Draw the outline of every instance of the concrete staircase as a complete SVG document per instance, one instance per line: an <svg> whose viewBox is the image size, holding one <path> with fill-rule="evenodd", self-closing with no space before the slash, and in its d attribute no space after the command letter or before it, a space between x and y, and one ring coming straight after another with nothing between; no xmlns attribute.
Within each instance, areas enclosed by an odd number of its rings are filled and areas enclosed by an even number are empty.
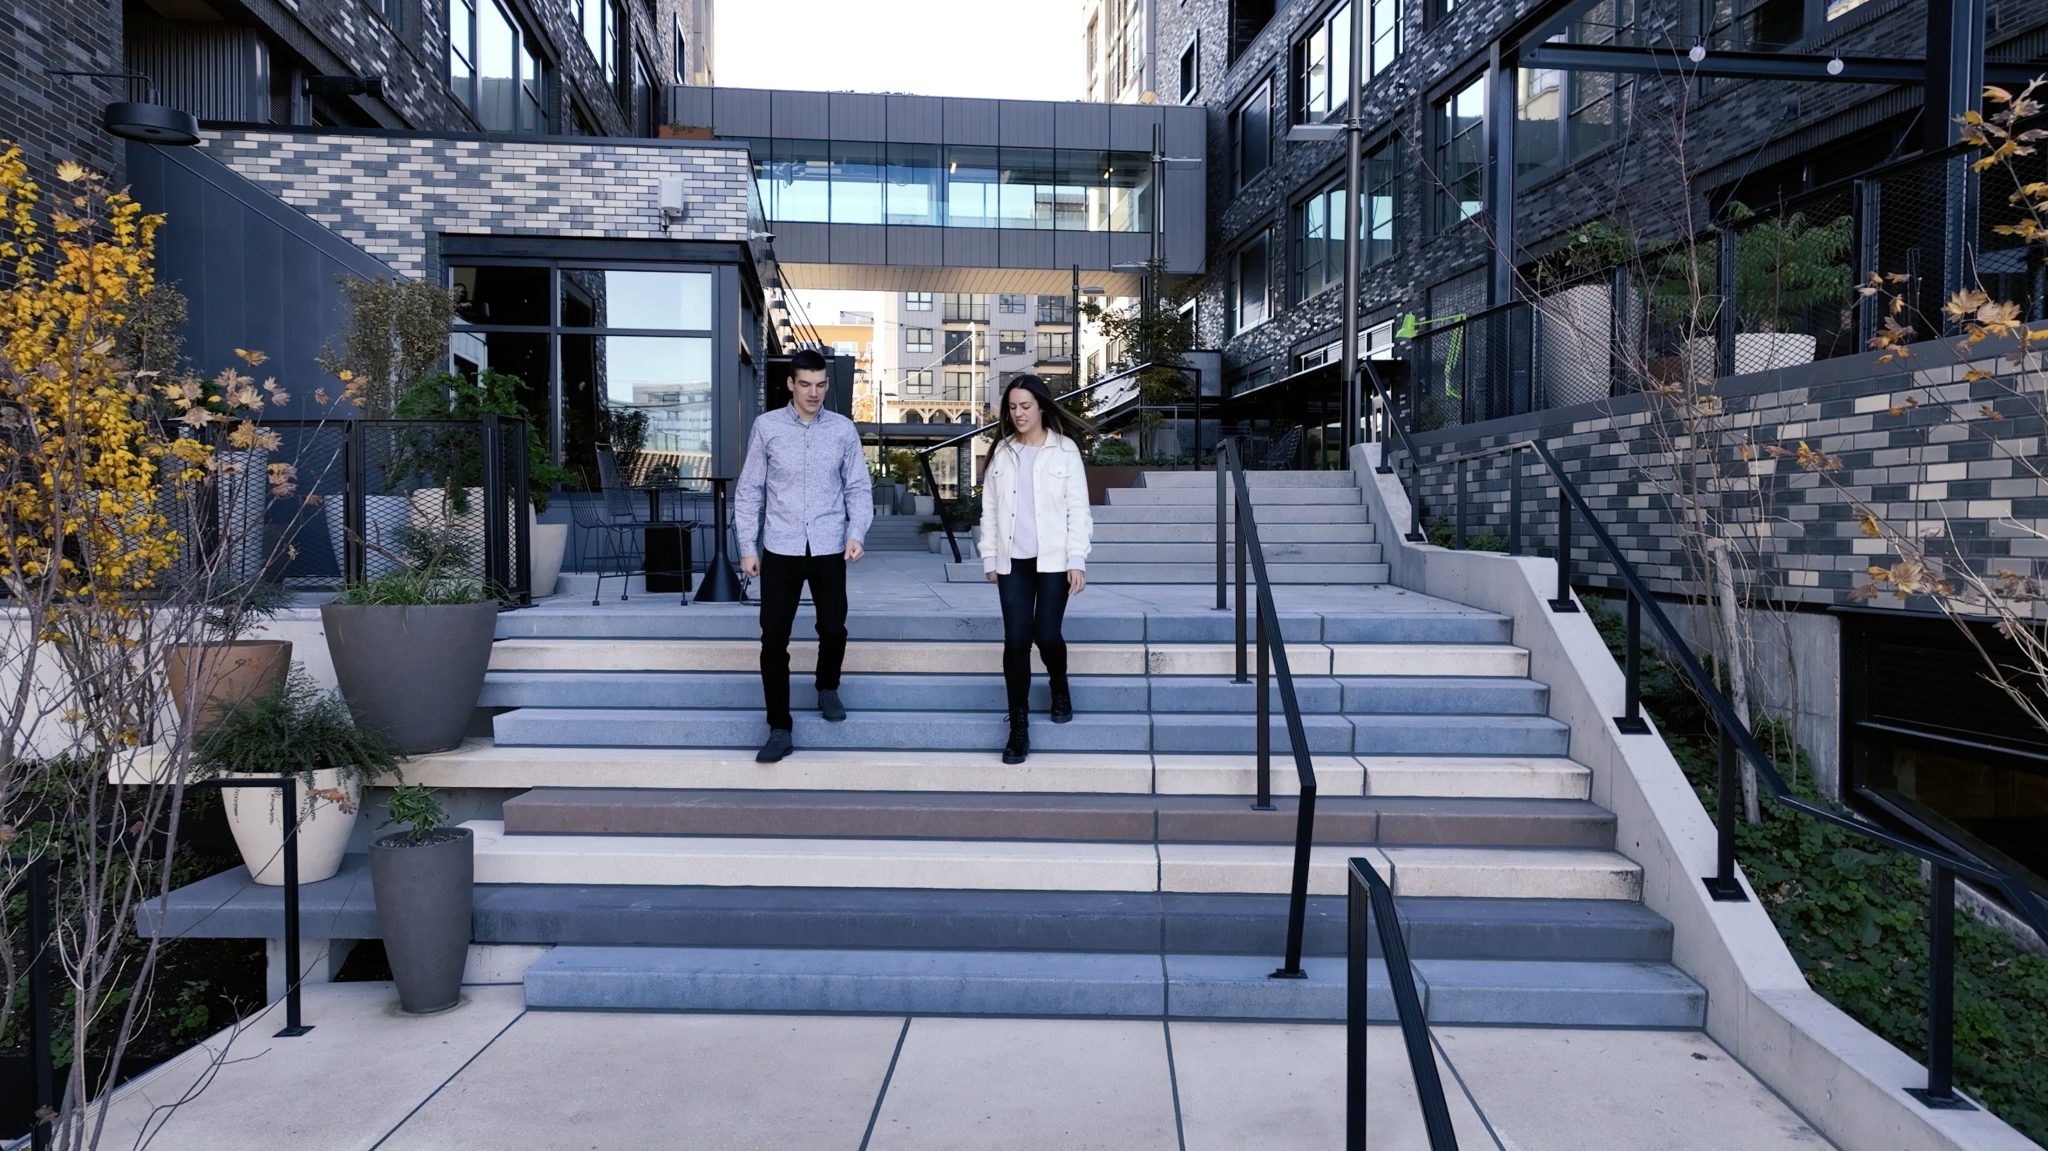
<svg viewBox="0 0 2048 1151"><path fill-rule="evenodd" d="M755 611L745 607L553 603L503 615L474 742L405 765L407 780L459 791L477 837L475 942L509 947L532 1008L1053 1015L1336 1020L1345 1013L1344 859L1370 857L1395 886L1430 1019L1442 1023L1700 1028L1706 993L1671 964L1671 927L1641 904L1641 870L1615 848L1613 816L1589 800L1590 782L1506 618L1370 583L1385 578L1357 490L1325 476L1256 476L1261 530L1273 548L1302 548L1286 575L1308 578L1334 566L1360 582L1281 591L1282 621L1320 784L1303 980L1268 979L1282 952L1295 813L1287 731L1274 701L1274 811L1254 811L1255 687L1233 682L1232 618L1194 588L1132 586L1079 604L1067 619L1077 717L1051 725L1037 684L1032 758L1004 766L999 619L988 601L961 608L924 589L887 611L859 607L905 593L879 586L854 596L843 724L823 723L807 678L815 645L793 644L797 753L776 766L751 761L763 736ZM1213 476L1155 476L1102 510L1100 544L1135 570L1212 573L1174 549L1213 547ZM277 921L275 888L253 892L230 873L178 892L167 925L190 934L271 934ZM375 935L359 858L335 880L307 888L304 915L338 939ZM1373 1015L1393 1018L1383 965L1368 966ZM1354 549L1332 564L1312 548Z"/></svg>
<svg viewBox="0 0 2048 1151"><path fill-rule="evenodd" d="M1247 475L1269 572L1275 584L1379 584L1387 581L1388 572L1354 477L1347 472L1255 472ZM1212 472L1143 472L1139 487L1109 489L1107 504L1094 508L1095 536L1087 568L1093 583L1206 583L1214 580L1216 479ZM979 561L950 566L948 579L972 583L985 578ZM1226 507L1226 522L1234 522L1234 513Z"/></svg>
<svg viewBox="0 0 2048 1151"><path fill-rule="evenodd" d="M866 550L888 552L928 551L929 547L921 527L927 523L938 523L936 517L899 514L877 507L874 520L864 539Z"/></svg>

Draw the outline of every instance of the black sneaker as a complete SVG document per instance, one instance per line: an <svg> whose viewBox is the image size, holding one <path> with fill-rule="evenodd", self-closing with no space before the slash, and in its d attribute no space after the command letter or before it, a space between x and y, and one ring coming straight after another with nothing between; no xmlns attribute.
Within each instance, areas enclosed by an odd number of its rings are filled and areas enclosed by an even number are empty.
<svg viewBox="0 0 2048 1151"><path fill-rule="evenodd" d="M793 742L791 732L783 729L771 729L767 739L756 756L756 763L773 763L778 762L793 751Z"/></svg>
<svg viewBox="0 0 2048 1151"><path fill-rule="evenodd" d="M830 722L842 722L846 717L847 713L837 690L820 690L818 694L819 708L823 718Z"/></svg>

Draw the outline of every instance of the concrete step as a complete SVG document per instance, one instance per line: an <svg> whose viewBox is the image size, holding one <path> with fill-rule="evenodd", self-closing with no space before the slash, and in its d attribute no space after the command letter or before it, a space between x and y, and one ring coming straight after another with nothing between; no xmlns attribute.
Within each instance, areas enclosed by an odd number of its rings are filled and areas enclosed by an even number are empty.
<svg viewBox="0 0 2048 1151"><path fill-rule="evenodd" d="M1273 811L1256 811L1243 796L1029 795L976 793L822 792L736 790L537 789L505 801L502 818L507 835L568 834L914 839L918 838L1292 843L1296 829L1295 800L1276 799ZM1318 800L1315 833L1317 840L1366 844L1491 845L1604 848L1613 846L1613 816L1585 801L1513 800L1366 799L1358 796L1326 796Z"/></svg>
<svg viewBox="0 0 2048 1151"><path fill-rule="evenodd" d="M1308 964L1308 979L1271 980L1272 956L1175 955L1071 952L558 947L534 963L525 976L526 1005L536 1009L877 1013L890 1014L1209 1018L1337 1021L1346 1017L1346 964L1327 957ZM1414 964L1426 1017L1434 1024L1468 1023L1692 1028L1704 1025L1705 991L1665 964L1426 960ZM1368 964L1369 1017L1380 1022L1393 1018L1383 965Z"/></svg>
<svg viewBox="0 0 2048 1151"><path fill-rule="evenodd" d="M492 672L488 675L480 702L484 707L760 709L765 705L759 675L742 672ZM865 674L843 676L840 689L841 700L852 711L954 711L1003 712L1008 702L1001 675L956 673L943 675ZM1071 679L1075 708L1092 714L1146 712L1151 694L1147 677L1077 676ZM793 676L791 688L793 709L816 710L818 697L813 681ZM1031 707L1042 714L1049 706L1049 685L1042 675L1033 679ZM1324 680L1325 689L1316 696L1334 712L1343 692L1333 681Z"/></svg>
<svg viewBox="0 0 2048 1151"><path fill-rule="evenodd" d="M494 742L503 747L658 748L756 748L767 736L766 719L755 709L523 707L493 717ZM1453 723L1438 715L1342 715L1307 713L1301 717L1308 750L1316 755L1562 756L1568 751L1569 728L1544 716L1461 716ZM1030 725L1034 750L1246 754L1257 750L1257 721L1254 713L1153 716L1143 712L1079 713L1068 724L1054 724L1040 717ZM1004 746L1010 728L1002 711L850 711L844 722L829 722L814 713L794 712L793 738L798 748L863 748L923 751L993 751ZM1270 747L1275 755L1289 754L1292 747L1287 722L1276 714L1269 722Z"/></svg>
<svg viewBox="0 0 2048 1151"><path fill-rule="evenodd" d="M625 672L672 671L759 673L759 640L641 640L521 639L496 642L489 667L496 672ZM1290 639L1286 650L1294 676L1338 675L1489 676L1527 677L1527 651L1507 645L1478 643L1385 643L1329 645ZM1236 646L1224 642L1151 644L1080 643L1069 641L1069 673L1076 676L1234 675ZM845 673L1000 674L1002 645L998 642L850 643L843 666ZM793 673L815 670L816 641L794 640L790 646ZM1034 674L1044 674L1034 649Z"/></svg>
<svg viewBox="0 0 2048 1151"><path fill-rule="evenodd" d="M769 732L760 710L699 710L522 708L500 714L493 719L494 740L501 746L692 748L758 748ZM863 748L956 751L983 750L992 755L1005 744L1010 726L1001 711L924 713L871 711L850 713L844 722L831 723L814 713L794 715L793 739L798 748ZM1031 733L1033 747L1053 751L1146 751L1153 741L1150 715L1127 713L1077 714L1069 724L1034 723Z"/></svg>
<svg viewBox="0 0 2048 1151"><path fill-rule="evenodd" d="M858 751L802 748L778 765L755 764L752 749L695 749L500 747L478 739L454 751L414 757L404 766L404 780L433 786L518 790L539 787L678 788L1013 793L1093 793L1252 796L1256 791L1254 759L1247 755L1034 752L1024 765L1004 765L990 752ZM1384 757L1316 756L1314 763L1321 794L1417 797L1587 799L1590 786L1589 769L1569 759L1517 757ZM1278 797L1295 794L1295 771L1284 756L1272 763L1272 791Z"/></svg>
<svg viewBox="0 0 2048 1151"><path fill-rule="evenodd" d="M1358 760L1365 772L1365 793L1380 796L1480 796L1538 798L1587 798L1590 792L1591 771L1583 765L1567 758L1512 756L1486 757L1426 756L1359 756Z"/></svg>
<svg viewBox="0 0 2048 1151"><path fill-rule="evenodd" d="M1209 564L1213 580L1214 543L1114 542L1096 541L1087 561L1092 574L1103 564ZM1376 564L1382 562L1382 547L1376 543L1276 542L1262 539L1262 547L1268 564Z"/></svg>
<svg viewBox="0 0 2048 1151"><path fill-rule="evenodd" d="M482 884L475 887L473 940L482 944L886 948L992 950L1278 954L1283 946L1288 900L1284 895L601 885ZM1406 898L1400 901L1401 927L1414 958L1660 962L1670 958L1671 924L1638 903L1616 900ZM252 885L238 868L174 890L163 908L150 900L137 909L137 924L145 935L214 938L269 938L282 912L282 889ZM302 921L314 938L379 939L366 856L352 853L334 878L301 887ZM1346 913L1342 897L1311 896L1304 916L1304 953L1341 956L1347 949ZM1367 938L1369 956L1382 953L1377 931Z"/></svg>
<svg viewBox="0 0 2048 1151"><path fill-rule="evenodd" d="M1148 503L1119 502L1091 507L1091 516L1097 524L1118 522L1137 523L1208 523L1213 531L1215 511L1212 494L1208 502ZM1332 524L1369 522L1368 508L1361 502L1290 504L1256 504L1255 522L1262 529L1269 524ZM1234 507L1226 504L1226 521L1235 521ZM1119 491L1131 491L1137 489L1115 489Z"/></svg>
<svg viewBox="0 0 2048 1151"><path fill-rule="evenodd" d="M1294 488L1354 488L1358 486L1357 476L1348 470L1318 471L1261 470L1245 472L1245 478L1249 487L1255 489L1287 487ZM1173 487L1196 487L1213 493L1217 481L1214 469L1203 470L1149 471L1141 473L1139 486L1150 488Z"/></svg>
<svg viewBox="0 0 2048 1151"><path fill-rule="evenodd" d="M1097 550L1109 543L1200 543L1209 547L1211 562L1216 534L1213 522L1180 523L1097 521L1092 538ZM1260 520L1258 526L1261 542L1269 548L1281 543L1340 543L1359 544L1376 542L1375 525L1367 522L1321 523L1270 523ZM1231 543L1235 536L1226 529L1224 542Z"/></svg>
<svg viewBox="0 0 2048 1151"><path fill-rule="evenodd" d="M1489 677L1385 677L1332 679L1312 677L1295 681L1297 700L1304 713L1472 715L1543 715L1547 708L1547 687L1533 680ZM1245 714L1256 710L1256 683L1238 684L1226 678L1161 678L1151 683L1148 710L1157 713ZM1269 687L1269 701L1275 715L1282 711L1278 682ZM1081 682L1076 680L1077 702Z"/></svg>
<svg viewBox="0 0 2048 1151"><path fill-rule="evenodd" d="M1091 558L1086 570L1091 584L1211 584L1216 576L1213 562L1102 562ZM1385 584L1391 576L1385 563L1333 563L1268 561L1268 577L1276 584L1354 585ZM985 582L985 570L980 560L946 564L947 580L951 583Z"/></svg>
<svg viewBox="0 0 2048 1151"><path fill-rule="evenodd" d="M1251 490L1254 509L1262 512L1267 506L1335 506L1360 504L1363 493L1355 486L1278 487L1262 486ZM1213 515L1215 497L1213 483L1208 486L1192 485L1109 489L1106 494L1109 506L1135 506L1188 505L1208 507ZM1227 495L1226 504L1233 498Z"/></svg>
<svg viewBox="0 0 2048 1151"><path fill-rule="evenodd" d="M775 766L754 763L754 748L619 748L499 746L479 739L450 752L413 757L404 766L404 780L434 786L517 790L536 787L691 788L807 790L1149 794L1153 789L1154 757L1146 753L1036 752L1021 765L1004 765L993 751L950 752L803 748ZM1363 794L1363 770L1348 758L1321 769L1327 792ZM1200 787L1211 776L1224 781L1226 772L1188 772L1180 794L1222 794ZM1235 794L1253 795L1249 785Z"/></svg>
<svg viewBox="0 0 2048 1151"><path fill-rule="evenodd" d="M1107 891L1283 894L1289 889L1293 849L1283 844L1141 843L1004 840L935 840L587 835L507 835L502 821L474 821L477 883L607 884L661 886L832 887L972 890ZM1311 857L1310 891L1322 895L1342 895L1347 857L1371 856L1399 894L1455 898L1639 899L1641 878L1637 865L1614 852L1579 848L1483 848L1318 844Z"/></svg>
<svg viewBox="0 0 2048 1151"><path fill-rule="evenodd" d="M500 614L498 639L622 639L637 640L726 639L759 641L758 609L751 606L689 608L604 604L593 608L586 601ZM1469 610L1400 610L1391 604L1384 610L1316 613L1283 611L1280 617L1288 642L1381 643L1385 642L1506 643L1512 639L1512 623L1504 616ZM1084 602L1068 611L1063 628L1069 643L1222 643L1234 637L1232 613L1207 609L1149 614L1093 611ZM1004 631L993 596L985 608L942 613L851 611L847 623L852 642L945 641L1000 642ZM798 637L814 633L814 613L800 610L793 633ZM1396 605L1407 598L1396 593Z"/></svg>

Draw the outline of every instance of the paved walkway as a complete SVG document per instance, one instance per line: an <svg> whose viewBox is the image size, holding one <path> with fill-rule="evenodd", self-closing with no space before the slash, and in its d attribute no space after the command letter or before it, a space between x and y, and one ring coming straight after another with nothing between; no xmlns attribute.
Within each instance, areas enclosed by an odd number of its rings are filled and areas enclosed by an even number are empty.
<svg viewBox="0 0 2048 1151"><path fill-rule="evenodd" d="M273 1039L282 1009L275 1007L230 1044L196 1049L129 1088L116 1105L106 1145L124 1146L148 1124L154 1151L342 1151L460 1151L525 1147L682 1151L961 1151L969 1148L1032 1151L1332 1151L1343 1146L1345 1033L1341 1026L1045 1019L557 1013L524 1011L518 986L471 986L464 1006L434 1018L400 1017L389 984L339 984L307 990L308 1037ZM1440 1064L1464 1151L1775 1151L1829 1146L1701 1033L1443 1028L1436 1030ZM1369 1124L1373 1146L1408 1151L1426 1146L1397 1031L1373 1027ZM210 1083L174 1112L153 1111L191 1093L216 1054L224 1059Z"/></svg>

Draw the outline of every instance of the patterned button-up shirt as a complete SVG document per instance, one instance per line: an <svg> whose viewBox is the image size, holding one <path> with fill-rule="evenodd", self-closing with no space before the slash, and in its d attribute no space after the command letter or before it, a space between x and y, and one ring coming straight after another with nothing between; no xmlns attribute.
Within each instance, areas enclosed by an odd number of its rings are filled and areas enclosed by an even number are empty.
<svg viewBox="0 0 2048 1151"><path fill-rule="evenodd" d="M759 556L762 548L783 555L828 555L841 553L849 540L862 541L874 516L872 483L855 423L843 416L824 409L808 424L800 419L794 403L763 414L755 421L735 494L735 523L741 556Z"/></svg>

